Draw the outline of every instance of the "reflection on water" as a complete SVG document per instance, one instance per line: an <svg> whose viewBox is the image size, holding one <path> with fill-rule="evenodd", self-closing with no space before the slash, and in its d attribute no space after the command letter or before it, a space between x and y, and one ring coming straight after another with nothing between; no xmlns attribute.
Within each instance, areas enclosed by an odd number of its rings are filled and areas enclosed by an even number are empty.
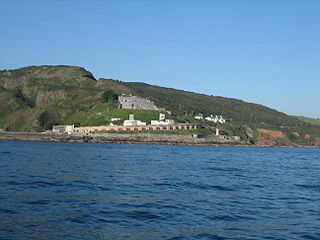
<svg viewBox="0 0 320 240"><path fill-rule="evenodd" d="M289 149L179 146L158 146L64 143L46 143L15 141L0 141L0 239L291 239L320 239L319 223L320 219L320 160L319 149Z"/></svg>

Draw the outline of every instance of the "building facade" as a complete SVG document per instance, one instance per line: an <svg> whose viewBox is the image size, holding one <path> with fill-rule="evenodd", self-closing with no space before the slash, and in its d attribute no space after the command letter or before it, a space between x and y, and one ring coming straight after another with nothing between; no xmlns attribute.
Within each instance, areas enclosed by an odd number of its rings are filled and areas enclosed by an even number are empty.
<svg viewBox="0 0 320 240"><path fill-rule="evenodd" d="M112 131L110 132L125 131L160 131L181 130L188 130L197 129L199 128L199 124L187 123L180 123L182 124L166 125L155 125L135 126L129 126L117 125L109 126L111 125L101 126L96 126L76 127L74 128L74 132L77 133L92 133L107 132Z"/></svg>
<svg viewBox="0 0 320 240"><path fill-rule="evenodd" d="M127 109L136 109L153 110L160 110L154 104L153 102L145 98L144 98L137 96L120 96L119 95L118 100L120 103L120 108Z"/></svg>
<svg viewBox="0 0 320 240"><path fill-rule="evenodd" d="M143 122L139 120L136 120L134 119L134 115L132 114L129 115L129 120L124 120L123 125L123 126L127 127L128 126L145 126L146 124L146 122Z"/></svg>
<svg viewBox="0 0 320 240"><path fill-rule="evenodd" d="M52 127L52 133L65 133L70 134L74 132L74 125L56 125Z"/></svg>
<svg viewBox="0 0 320 240"><path fill-rule="evenodd" d="M161 125L159 126L166 125L173 125L175 124L174 120L168 119L166 119L165 114L161 113L159 115L159 120L151 120L151 125Z"/></svg>
<svg viewBox="0 0 320 240"><path fill-rule="evenodd" d="M216 116L211 115L207 117L206 116L205 120L208 121L216 123L220 123L222 124L226 122L226 120L220 115L221 116L215 115Z"/></svg>

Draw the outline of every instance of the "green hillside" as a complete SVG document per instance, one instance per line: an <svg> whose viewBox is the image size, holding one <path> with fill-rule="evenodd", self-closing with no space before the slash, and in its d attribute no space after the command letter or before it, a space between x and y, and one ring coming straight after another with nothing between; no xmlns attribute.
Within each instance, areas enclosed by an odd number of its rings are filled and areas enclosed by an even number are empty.
<svg viewBox="0 0 320 240"><path fill-rule="evenodd" d="M112 117L119 117L123 119L127 119L130 113L134 113L137 118L146 121L157 118L159 113L155 111L118 109L118 102L108 100L103 98L103 94L113 87L102 81L97 81L91 73L80 67L66 66L32 66L14 70L6 70L0 71L0 99L1 103L0 110L0 129L4 129L10 131L42 131L46 129L50 129L55 124L75 124L79 126L88 126L108 124Z"/></svg>
<svg viewBox="0 0 320 240"><path fill-rule="evenodd" d="M172 112L171 118L181 122L197 122L194 118L194 114L201 113L205 115L213 114L221 115L228 120L227 124L218 126L224 134L237 135L254 141L260 134L256 129L261 128L282 131L285 135L284 141L290 141L302 143L315 141L315 138L320 136L320 126L312 122L297 118L257 104L249 103L240 100L229 98L218 97L140 83L131 83L118 81L110 79L102 79L96 80L92 74L81 67L67 66L32 66L13 70L4 70L0 71L0 122L0 129L11 131L42 131L50 128L55 124L74 124L80 126L109 124L111 117L119 117L125 120L131 112L135 114L136 118L145 121L157 118L159 112L155 111L118 109L118 102L113 95L128 94L138 95L153 100L158 107L163 107ZM209 129L213 125L205 124L205 128Z"/></svg>
<svg viewBox="0 0 320 240"><path fill-rule="evenodd" d="M115 90L125 89L132 94L145 97L155 102L157 106L171 110L174 116L179 120L194 121L193 115L199 113L206 115L212 114L217 115L221 115L228 119L229 123L218 127L228 134L234 134L249 138L251 138L247 135L253 135L255 139L258 134L254 129L263 128L281 131L285 133L285 138L280 141L290 141L300 143L305 143L314 141L316 137L320 136L320 127L316 125L285 114L280 112L258 104L250 103L235 99L212 96L191 92L155 86L143 83L123 82L107 79L100 79ZM251 129L252 134L248 134L248 129ZM305 138L305 135L310 135L310 138ZM296 133L300 133L298 137Z"/></svg>
<svg viewBox="0 0 320 240"><path fill-rule="evenodd" d="M302 121L315 125L320 125L320 119L308 118L309 117L299 116L297 118Z"/></svg>

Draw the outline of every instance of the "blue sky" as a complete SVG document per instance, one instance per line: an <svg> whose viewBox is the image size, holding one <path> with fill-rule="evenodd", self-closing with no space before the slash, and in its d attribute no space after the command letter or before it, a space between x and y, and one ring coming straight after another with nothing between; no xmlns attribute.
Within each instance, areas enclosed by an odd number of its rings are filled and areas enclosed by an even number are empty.
<svg viewBox="0 0 320 240"><path fill-rule="evenodd" d="M261 104L294 115L302 115L320 118L320 0L226 0L214 1L204 0L200 1L184 0L139 1L131 0L106 1L98 0L40 0L36 1L0 0L0 69L12 69L30 65L62 64L83 66L98 78L106 77L133 82L145 82L151 84L219 96L230 97Z"/></svg>

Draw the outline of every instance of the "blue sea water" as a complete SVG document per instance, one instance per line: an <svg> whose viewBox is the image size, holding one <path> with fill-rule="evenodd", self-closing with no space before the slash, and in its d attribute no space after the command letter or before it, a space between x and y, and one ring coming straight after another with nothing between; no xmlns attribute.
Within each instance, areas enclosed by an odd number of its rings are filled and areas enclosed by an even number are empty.
<svg viewBox="0 0 320 240"><path fill-rule="evenodd" d="M57 143L13 141L0 141L0 239L260 239L291 239L320 239L320 149L249 148L229 147L170 146L97 144L79 143Z"/></svg>

